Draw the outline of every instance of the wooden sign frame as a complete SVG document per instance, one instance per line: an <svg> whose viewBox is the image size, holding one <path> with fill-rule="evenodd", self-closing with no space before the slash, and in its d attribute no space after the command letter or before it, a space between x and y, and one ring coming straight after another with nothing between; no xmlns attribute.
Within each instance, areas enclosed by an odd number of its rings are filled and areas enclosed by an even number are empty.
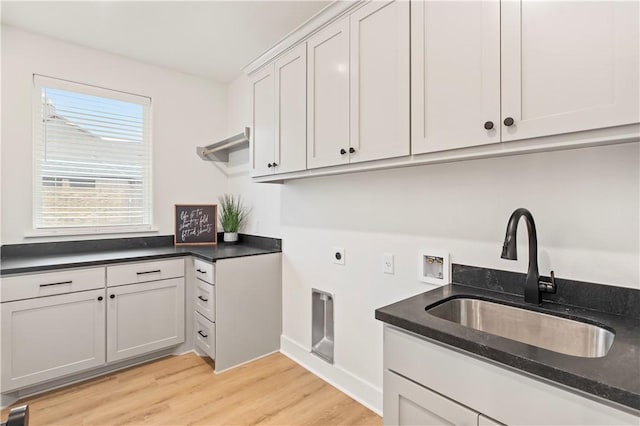
<svg viewBox="0 0 640 426"><path fill-rule="evenodd" d="M218 220L217 213L217 204L175 204L174 211L174 246L180 246L203 245L217 245L217 237L218 231L217 224ZM198 239L189 241L189 238L178 238L179 232L183 231L182 221L186 220L191 222L190 225L197 226L196 224L198 220L198 210L202 210L202 215L207 215L209 224L211 224L211 216L213 216L213 235L203 241L198 235ZM196 215L190 219L181 218L180 214L185 211L190 211L189 216ZM209 230L205 235L212 235ZM181 242L178 240L184 240Z"/></svg>

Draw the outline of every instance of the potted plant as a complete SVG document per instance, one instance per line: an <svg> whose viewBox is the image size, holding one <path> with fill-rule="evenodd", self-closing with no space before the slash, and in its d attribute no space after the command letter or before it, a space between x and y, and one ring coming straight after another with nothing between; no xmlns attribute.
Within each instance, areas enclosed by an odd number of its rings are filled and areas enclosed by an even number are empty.
<svg viewBox="0 0 640 426"><path fill-rule="evenodd" d="M220 202L220 208L219 221L224 232L223 240L226 242L238 242L238 233L246 218L249 212L249 211L243 204L240 196L235 196L232 194L224 194L219 198Z"/></svg>

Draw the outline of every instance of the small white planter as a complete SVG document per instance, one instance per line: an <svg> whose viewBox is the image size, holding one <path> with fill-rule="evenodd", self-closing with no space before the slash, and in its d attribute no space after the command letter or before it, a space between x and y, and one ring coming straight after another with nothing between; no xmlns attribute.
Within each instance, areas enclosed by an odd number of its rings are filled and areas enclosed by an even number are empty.
<svg viewBox="0 0 640 426"><path fill-rule="evenodd" d="M224 232L223 238L224 242L237 242L238 240L238 233L236 232Z"/></svg>

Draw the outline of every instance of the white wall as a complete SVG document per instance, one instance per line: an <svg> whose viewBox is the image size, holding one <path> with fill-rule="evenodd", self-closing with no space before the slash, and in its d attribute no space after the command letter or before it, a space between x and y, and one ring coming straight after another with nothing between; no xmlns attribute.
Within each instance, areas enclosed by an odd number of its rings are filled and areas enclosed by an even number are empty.
<svg viewBox="0 0 640 426"><path fill-rule="evenodd" d="M417 258L419 249L443 249L451 252L451 262L523 272L527 270L526 226L520 226L518 238L520 258L517 262L499 259L508 217L515 208L524 207L532 210L538 229L540 272L546 275L552 268L558 277L640 288L640 143L544 153L289 181L274 192L272 184L254 184L246 176L233 179L229 185L252 200L255 210L279 215L279 230L271 226L268 233L283 237L283 351L376 410L381 411L382 361L382 325L374 319L374 309L432 288L417 281ZM335 293L335 364L331 366L309 354L311 336L310 309L311 287ZM242 76L229 86L229 97L237 106L229 109L229 122L250 122L250 107L238 107L238 97L248 97L247 80ZM330 258L332 245L346 248L346 266L334 265ZM386 251L395 255L395 275L382 274L382 256ZM247 229L249 233L261 231L254 221Z"/></svg>
<svg viewBox="0 0 640 426"><path fill-rule="evenodd" d="M225 192L227 177L210 163L200 160L195 151L195 146L208 144L227 135L226 85L166 69L141 63L118 56L40 36L11 27L2 26L2 167L1 174L2 196L2 224L0 241L4 244L52 240L39 238L24 239L25 234L32 230L32 112L31 108L32 76L35 73L152 97L153 141L154 217L158 232L150 235L173 234L173 203L216 203L219 194ZM57 239L96 238L76 236Z"/></svg>

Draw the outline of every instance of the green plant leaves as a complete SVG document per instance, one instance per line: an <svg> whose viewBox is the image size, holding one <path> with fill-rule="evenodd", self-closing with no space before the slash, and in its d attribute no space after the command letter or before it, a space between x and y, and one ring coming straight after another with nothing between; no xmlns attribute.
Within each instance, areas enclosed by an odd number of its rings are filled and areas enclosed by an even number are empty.
<svg viewBox="0 0 640 426"><path fill-rule="evenodd" d="M235 196L232 194L224 194L219 197L220 203L219 221L225 233L226 232L239 232L239 230L248 215L249 211L243 204L240 196Z"/></svg>

